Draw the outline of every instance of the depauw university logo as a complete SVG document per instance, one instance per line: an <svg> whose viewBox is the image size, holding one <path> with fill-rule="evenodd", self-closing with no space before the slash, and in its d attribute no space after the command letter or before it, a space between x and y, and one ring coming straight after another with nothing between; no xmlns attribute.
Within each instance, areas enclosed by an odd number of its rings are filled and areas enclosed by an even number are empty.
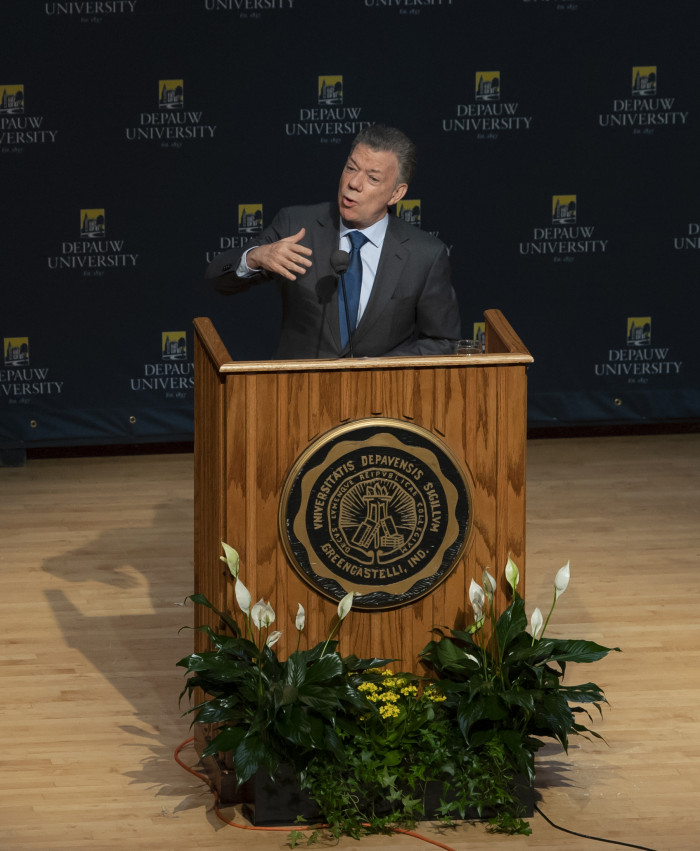
<svg viewBox="0 0 700 851"><path fill-rule="evenodd" d="M263 206L260 202L255 204L238 204L238 234L253 235L261 232L263 228Z"/></svg>
<svg viewBox="0 0 700 851"><path fill-rule="evenodd" d="M647 346L651 344L651 317L627 317L627 346Z"/></svg>
<svg viewBox="0 0 700 851"><path fill-rule="evenodd" d="M397 204L396 211L396 216L410 224L421 227L421 203L420 199L409 200L403 199Z"/></svg>
<svg viewBox="0 0 700 851"><path fill-rule="evenodd" d="M183 79L176 79L174 80L159 80L159 96L158 101L159 109L171 110L184 108Z"/></svg>
<svg viewBox="0 0 700 851"><path fill-rule="evenodd" d="M24 86L20 84L18 85L4 85L0 86L2 93L0 97L0 114L7 115L16 115L24 113Z"/></svg>
<svg viewBox="0 0 700 851"><path fill-rule="evenodd" d="M552 197L552 224L576 224L577 207L576 195L556 195Z"/></svg>
<svg viewBox="0 0 700 851"><path fill-rule="evenodd" d="M440 439L418 426L387 419L359 420L331 430L309 446L295 462L284 484L280 499L278 522L285 549L296 572L322 593L338 600L351 589L361 595L353 605L362 611L405 604L432 591L451 571L467 543L471 522L471 489L463 469Z"/></svg>
<svg viewBox="0 0 700 851"><path fill-rule="evenodd" d="M492 102L500 100L500 72L496 71L486 72L480 71L475 73L475 100L483 102Z"/></svg>
<svg viewBox="0 0 700 851"><path fill-rule="evenodd" d="M25 367L29 365L29 348L28 337L15 337L11 338L4 338L4 344L3 348L4 354L4 365L9 368L18 367Z"/></svg>
<svg viewBox="0 0 700 851"><path fill-rule="evenodd" d="M482 347L485 347L485 322L474 322L473 325L472 339L473 339L481 343Z"/></svg>
<svg viewBox="0 0 700 851"><path fill-rule="evenodd" d="M657 66L634 66L632 69L632 96L647 97L656 95L657 91Z"/></svg>
<svg viewBox="0 0 700 851"><path fill-rule="evenodd" d="M318 76L318 104L328 106L341 105L343 102L343 76Z"/></svg>
<svg viewBox="0 0 700 851"><path fill-rule="evenodd" d="M99 239L105 236L105 208L98 208L96 209L80 209L80 237L86 239Z"/></svg>
<svg viewBox="0 0 700 851"><path fill-rule="evenodd" d="M162 359L166 361L179 361L187 359L187 353L186 332L182 331L174 332L162 332L161 337Z"/></svg>

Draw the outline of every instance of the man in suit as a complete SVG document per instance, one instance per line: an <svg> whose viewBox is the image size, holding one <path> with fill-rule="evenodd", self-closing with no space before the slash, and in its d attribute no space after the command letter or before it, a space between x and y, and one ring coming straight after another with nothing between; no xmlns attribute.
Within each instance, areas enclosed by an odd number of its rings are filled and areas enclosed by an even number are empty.
<svg viewBox="0 0 700 851"><path fill-rule="evenodd" d="M222 294L234 294L270 278L278 281L283 299L282 327L277 358L339 358L352 353L358 357L450 353L461 329L457 299L450 281L450 267L446 246L438 239L389 213L389 208L404 197L415 168L415 145L400 130L376 125L362 130L354 140L340 180L336 203L283 208L261 235L242 249L234 249L217 255L207 268L206 276ZM331 264L331 256L340 249L351 251L356 241L362 242L355 268L361 270L355 297L348 282L348 316L338 278ZM352 278L352 261L345 278Z"/></svg>

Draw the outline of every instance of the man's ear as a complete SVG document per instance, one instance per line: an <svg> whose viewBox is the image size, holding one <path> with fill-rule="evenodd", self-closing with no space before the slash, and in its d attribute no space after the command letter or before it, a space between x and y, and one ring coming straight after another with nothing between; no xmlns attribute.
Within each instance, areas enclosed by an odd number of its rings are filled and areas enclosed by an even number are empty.
<svg viewBox="0 0 700 851"><path fill-rule="evenodd" d="M405 183L401 183L396 186L393 192L390 200L388 205L394 205L405 196L409 185Z"/></svg>

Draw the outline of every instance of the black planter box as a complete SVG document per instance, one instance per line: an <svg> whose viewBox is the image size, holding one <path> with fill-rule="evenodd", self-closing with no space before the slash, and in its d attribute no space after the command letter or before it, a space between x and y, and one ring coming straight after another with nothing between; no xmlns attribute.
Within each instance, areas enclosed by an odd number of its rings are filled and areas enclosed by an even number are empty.
<svg viewBox="0 0 700 851"><path fill-rule="evenodd" d="M274 780L261 770L241 787L246 801L243 805L243 813L255 826L292 825L300 815L308 822L319 822L322 817L315 802L300 788L295 775L290 766L281 764ZM431 781L426 784L424 799L423 820L436 819L442 798L449 803L451 799L448 789L444 794L442 781ZM529 784L516 782L518 795L523 805L522 818L532 817L534 810L534 788ZM494 810L486 810L480 815L472 809L465 812L466 820L488 819L496 815ZM383 802L375 802L374 809L377 816L385 815L391 812L391 804ZM460 818L456 812L451 814L451 818Z"/></svg>
<svg viewBox="0 0 700 851"><path fill-rule="evenodd" d="M273 781L265 771L260 770L240 788L249 787L250 799L243 806L243 811L247 818L256 826L291 825L300 817L309 822L319 822L321 815L317 805L299 785L295 774L289 765L281 764Z"/></svg>

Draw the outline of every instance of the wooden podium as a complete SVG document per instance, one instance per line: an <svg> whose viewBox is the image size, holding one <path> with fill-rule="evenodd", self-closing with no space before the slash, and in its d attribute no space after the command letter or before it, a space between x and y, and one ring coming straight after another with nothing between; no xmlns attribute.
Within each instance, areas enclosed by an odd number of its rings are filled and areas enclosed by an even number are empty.
<svg viewBox="0 0 700 851"><path fill-rule="evenodd" d="M270 601L277 615L273 628L284 631L276 650L283 656L296 648L295 617L299 601L307 612L302 648L327 638L337 612L337 603L320 593L291 566L278 529L278 506L284 482L301 453L321 436L340 425L370 418L385 418L421 426L447 446L470 482L472 514L469 542L451 573L430 593L406 605L381 611L352 611L339 631L341 653L397 658L394 669L420 672L416 656L430 639L433 626L461 628L473 621L468 588L473 577L481 584L482 568L488 567L498 583L497 602L502 609L506 599L505 565L510 554L519 567L524 588L525 542L526 366L534 360L498 309L485 311L486 351L481 355L463 355L364 359L233 362L209 319L195 319L195 591L206 595L218 609L236 611L233 583L225 564L220 561L222 540L237 549L242 560L240 577L254 598ZM196 622L218 626L209 611L197 606ZM206 636L196 632L195 650L206 648Z"/></svg>

